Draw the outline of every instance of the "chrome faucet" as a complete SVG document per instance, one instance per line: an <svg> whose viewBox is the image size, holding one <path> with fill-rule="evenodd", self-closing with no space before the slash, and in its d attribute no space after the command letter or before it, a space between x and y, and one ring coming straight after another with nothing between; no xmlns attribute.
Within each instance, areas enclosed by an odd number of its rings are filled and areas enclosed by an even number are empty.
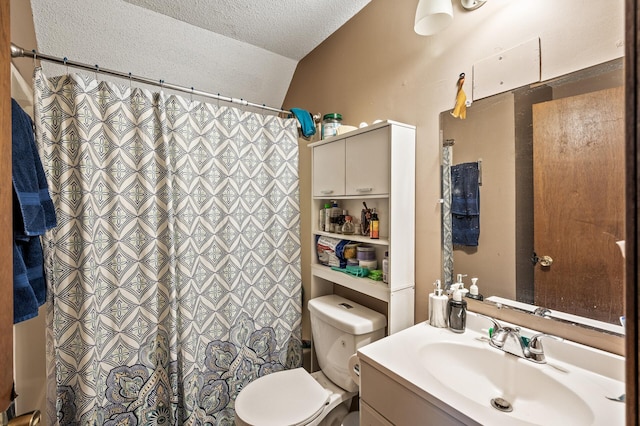
<svg viewBox="0 0 640 426"><path fill-rule="evenodd" d="M480 314L477 315L487 319L492 322L494 327L489 340L491 346L516 356L538 363L546 363L544 352L541 340L541 338L546 337L561 341L564 339L555 336L543 333L537 334L528 339L520 335L520 327L514 327L502 326L496 319Z"/></svg>
<svg viewBox="0 0 640 426"><path fill-rule="evenodd" d="M528 358L528 347L524 342L520 333L520 328L516 327L515 328L509 327L502 327L493 330L490 340L490 345L505 352L509 353L522 358Z"/></svg>

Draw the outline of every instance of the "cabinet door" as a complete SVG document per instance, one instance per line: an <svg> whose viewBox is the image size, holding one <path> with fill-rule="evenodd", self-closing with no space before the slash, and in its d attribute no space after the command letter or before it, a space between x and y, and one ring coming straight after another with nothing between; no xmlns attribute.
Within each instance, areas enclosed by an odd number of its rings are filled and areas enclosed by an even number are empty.
<svg viewBox="0 0 640 426"><path fill-rule="evenodd" d="M390 168L391 163L389 133L388 127L378 129L349 138L346 142L346 195L377 195L389 193Z"/></svg>
<svg viewBox="0 0 640 426"><path fill-rule="evenodd" d="M345 195L345 140L341 139L334 142L313 147L313 197L327 197Z"/></svg>

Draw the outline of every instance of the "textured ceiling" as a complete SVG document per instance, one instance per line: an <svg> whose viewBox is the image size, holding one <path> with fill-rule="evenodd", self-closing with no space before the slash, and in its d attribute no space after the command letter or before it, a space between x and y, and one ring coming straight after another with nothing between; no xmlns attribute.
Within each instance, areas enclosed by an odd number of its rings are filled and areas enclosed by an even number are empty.
<svg viewBox="0 0 640 426"><path fill-rule="evenodd" d="M370 0L251 0L113 0L14 0L15 5L26 9L24 16L32 16L38 50L47 54L124 72L208 92L275 107L282 106L299 60L321 43L368 4ZM43 67L49 76L68 72L65 67L46 63Z"/></svg>
<svg viewBox="0 0 640 426"><path fill-rule="evenodd" d="M224 36L247 43L295 60L301 59L363 8L371 0L183 0L124 0L127 2L156 12Z"/></svg>

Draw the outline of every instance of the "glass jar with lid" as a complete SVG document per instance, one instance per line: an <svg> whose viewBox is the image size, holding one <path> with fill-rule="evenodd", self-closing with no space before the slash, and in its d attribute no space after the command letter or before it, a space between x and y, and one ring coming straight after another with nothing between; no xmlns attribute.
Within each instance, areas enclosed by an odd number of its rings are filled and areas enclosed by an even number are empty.
<svg viewBox="0 0 640 426"><path fill-rule="evenodd" d="M342 119L342 115L338 113L331 113L323 115L322 130L322 139L326 139L326 138L335 136L337 135L337 131L341 124Z"/></svg>
<svg viewBox="0 0 640 426"><path fill-rule="evenodd" d="M352 221L352 217L348 215L346 216L345 217L345 221L343 225L342 226L342 233L345 234L353 234L355 231L355 226Z"/></svg>

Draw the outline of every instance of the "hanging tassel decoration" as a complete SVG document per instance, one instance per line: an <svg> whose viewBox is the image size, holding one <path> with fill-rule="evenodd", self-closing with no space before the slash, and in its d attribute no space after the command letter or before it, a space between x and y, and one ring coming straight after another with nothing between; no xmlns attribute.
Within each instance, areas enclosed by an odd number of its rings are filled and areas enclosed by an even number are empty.
<svg viewBox="0 0 640 426"><path fill-rule="evenodd" d="M467 110L466 102L467 98L465 93L463 89L463 85L465 80L465 73L460 73L457 83L457 91L455 104L454 108L451 112L451 115L456 118L466 119L466 108Z"/></svg>

